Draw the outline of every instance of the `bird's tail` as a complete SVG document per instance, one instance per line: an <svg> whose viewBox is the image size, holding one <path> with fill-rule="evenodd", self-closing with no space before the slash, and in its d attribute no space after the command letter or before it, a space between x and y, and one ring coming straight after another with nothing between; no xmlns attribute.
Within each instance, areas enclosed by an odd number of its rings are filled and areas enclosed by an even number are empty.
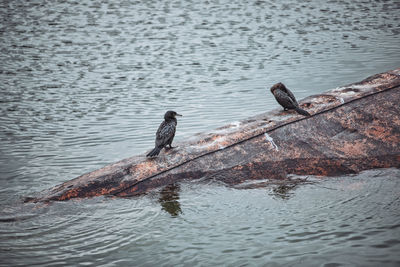
<svg viewBox="0 0 400 267"><path fill-rule="evenodd" d="M310 114L305 110L299 107L296 107L295 110L296 112L302 115L306 116L310 116Z"/></svg>
<svg viewBox="0 0 400 267"><path fill-rule="evenodd" d="M162 148L163 147L155 147L152 151L147 154L146 157L153 157L157 156L160 152Z"/></svg>

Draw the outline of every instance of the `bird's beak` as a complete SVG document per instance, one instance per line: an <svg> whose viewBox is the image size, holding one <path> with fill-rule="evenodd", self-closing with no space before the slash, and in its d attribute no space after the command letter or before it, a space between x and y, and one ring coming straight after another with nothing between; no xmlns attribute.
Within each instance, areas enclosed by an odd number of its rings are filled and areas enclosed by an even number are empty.
<svg viewBox="0 0 400 267"><path fill-rule="evenodd" d="M176 114L176 116L181 116L182 118L182 115L180 114Z"/></svg>

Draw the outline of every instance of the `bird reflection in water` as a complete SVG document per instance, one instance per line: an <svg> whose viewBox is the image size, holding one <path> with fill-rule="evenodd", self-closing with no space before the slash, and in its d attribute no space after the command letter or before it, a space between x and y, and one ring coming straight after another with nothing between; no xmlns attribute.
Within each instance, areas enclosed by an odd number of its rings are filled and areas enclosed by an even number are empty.
<svg viewBox="0 0 400 267"><path fill-rule="evenodd" d="M289 177L282 180L270 180L268 179L260 181L252 181L246 182L242 184L234 186L234 188L239 189L251 189L266 188L270 190L270 195L281 199L286 200L292 197L296 188L300 185L305 184L313 184L316 182L308 180L308 177L304 178L293 178Z"/></svg>
<svg viewBox="0 0 400 267"><path fill-rule="evenodd" d="M177 184L170 184L163 188L160 193L159 201L162 207L162 209L169 213L170 215L174 217L178 216L182 212L179 201L179 196L180 186Z"/></svg>
<svg viewBox="0 0 400 267"><path fill-rule="evenodd" d="M282 199L289 199L294 193L292 192L298 184L281 184L283 185L279 185L273 188L272 191L271 195L275 196Z"/></svg>
<svg viewBox="0 0 400 267"><path fill-rule="evenodd" d="M273 196L286 200L290 198L290 197L294 195L294 190L300 185L310 184L314 184L316 182L308 180L309 176L305 178L289 178L283 181L272 188L272 192L270 194Z"/></svg>
<svg viewBox="0 0 400 267"><path fill-rule="evenodd" d="M298 183L292 183L287 180L279 181L281 182L267 180L269 181L252 183L238 186L235 186L235 188L240 189L251 189L266 188L270 190L270 191L269 195L282 199L286 200L290 198L290 197L294 195L294 191L297 186Z"/></svg>

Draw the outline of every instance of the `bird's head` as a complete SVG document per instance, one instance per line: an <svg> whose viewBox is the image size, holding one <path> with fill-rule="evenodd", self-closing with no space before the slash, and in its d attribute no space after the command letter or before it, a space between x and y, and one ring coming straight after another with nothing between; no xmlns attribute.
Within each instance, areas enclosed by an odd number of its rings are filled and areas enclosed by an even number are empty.
<svg viewBox="0 0 400 267"><path fill-rule="evenodd" d="M286 91L286 88L284 84L280 82L274 85L270 88L271 93L274 94L274 91L278 89L285 91Z"/></svg>
<svg viewBox="0 0 400 267"><path fill-rule="evenodd" d="M176 119L176 116L183 116L174 111L167 111L164 116L164 119L167 121L172 119Z"/></svg>

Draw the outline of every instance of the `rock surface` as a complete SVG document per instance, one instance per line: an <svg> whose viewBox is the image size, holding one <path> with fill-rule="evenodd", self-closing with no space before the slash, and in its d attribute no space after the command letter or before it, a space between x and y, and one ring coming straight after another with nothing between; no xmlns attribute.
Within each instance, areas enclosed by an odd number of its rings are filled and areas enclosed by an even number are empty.
<svg viewBox="0 0 400 267"><path fill-rule="evenodd" d="M170 184L185 179L196 179L205 178L214 179L230 184L236 184L252 179L284 179L290 174L327 176L354 173L369 169L377 168L400 167L400 68L388 72L375 75L360 82L334 89L323 94L310 96L300 101L300 106L311 113L312 117L304 117L292 111L285 112L279 109L219 128L209 133L199 134L184 142L176 143L179 148L163 152L156 159L148 159L143 155L134 156L86 174L44 191L33 197L26 198L26 201L41 201L62 200L103 195L113 195L123 197L136 195L161 186Z"/></svg>

